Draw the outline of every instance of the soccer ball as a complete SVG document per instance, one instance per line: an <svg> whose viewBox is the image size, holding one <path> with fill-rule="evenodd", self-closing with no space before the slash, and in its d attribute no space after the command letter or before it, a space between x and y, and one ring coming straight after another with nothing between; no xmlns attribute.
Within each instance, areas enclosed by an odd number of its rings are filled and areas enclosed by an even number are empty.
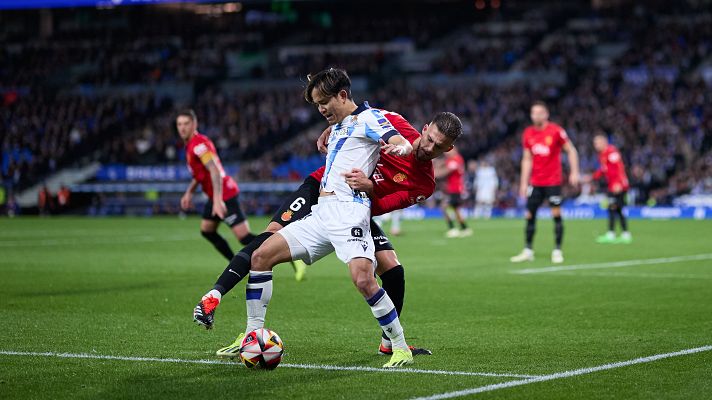
<svg viewBox="0 0 712 400"><path fill-rule="evenodd" d="M247 334L242 341L240 349L240 358L247 368L275 369L282 360L283 352L283 344L281 338L274 332L268 329L263 328L259 328Z"/></svg>

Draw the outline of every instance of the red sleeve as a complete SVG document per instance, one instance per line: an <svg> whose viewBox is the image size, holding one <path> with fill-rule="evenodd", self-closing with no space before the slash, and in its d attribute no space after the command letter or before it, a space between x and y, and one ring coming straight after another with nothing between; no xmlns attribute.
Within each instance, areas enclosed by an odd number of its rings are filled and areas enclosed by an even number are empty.
<svg viewBox="0 0 712 400"><path fill-rule="evenodd" d="M399 191L379 198L375 197L371 199L371 212L372 216L376 216L385 214L389 212L410 207L413 203L410 201L411 197L408 191Z"/></svg>
<svg viewBox="0 0 712 400"><path fill-rule="evenodd" d="M560 142L562 146L568 141L568 136L565 130L561 127L557 125L557 126L559 130L559 136Z"/></svg>
<svg viewBox="0 0 712 400"><path fill-rule="evenodd" d="M593 176L592 176L594 180L597 180L601 178L603 174L601 167L594 172Z"/></svg>
<svg viewBox="0 0 712 400"><path fill-rule="evenodd" d="M323 175L325 171L325 166L320 167L309 175L318 181L321 181L323 177Z"/></svg>
<svg viewBox="0 0 712 400"><path fill-rule="evenodd" d="M529 149L532 147L528 144L529 128L526 128L523 133L522 136L522 145L524 149Z"/></svg>

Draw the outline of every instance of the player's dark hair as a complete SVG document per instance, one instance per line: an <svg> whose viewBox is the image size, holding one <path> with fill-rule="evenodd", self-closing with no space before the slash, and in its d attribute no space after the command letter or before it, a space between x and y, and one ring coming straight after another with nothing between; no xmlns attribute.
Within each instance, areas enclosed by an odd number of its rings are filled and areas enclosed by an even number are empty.
<svg viewBox="0 0 712 400"><path fill-rule="evenodd" d="M540 100L537 100L532 103L531 107L537 106L541 106L542 107L546 110L549 111L549 109L547 105L544 101Z"/></svg>
<svg viewBox="0 0 712 400"><path fill-rule="evenodd" d="M351 99L351 81L346 71L342 69L330 68L311 75L307 76L308 83L304 92L304 96L307 102L314 105L314 101L312 95L313 90L316 89L323 97L335 97L341 90L345 90L349 99Z"/></svg>
<svg viewBox="0 0 712 400"><path fill-rule="evenodd" d="M455 140L463 133L463 126L461 120L454 114L450 112L440 112L432 119L431 124L435 124L439 131L445 135L445 136Z"/></svg>
<svg viewBox="0 0 712 400"><path fill-rule="evenodd" d="M176 115L176 119L181 116L184 116L189 118L193 121L197 121L197 117L195 112L191 109L184 109L179 111Z"/></svg>

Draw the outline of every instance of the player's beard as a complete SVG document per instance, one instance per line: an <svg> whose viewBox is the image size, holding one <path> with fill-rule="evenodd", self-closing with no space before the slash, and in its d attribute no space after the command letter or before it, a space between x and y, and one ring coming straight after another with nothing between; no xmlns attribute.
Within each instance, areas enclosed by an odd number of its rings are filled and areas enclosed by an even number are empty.
<svg viewBox="0 0 712 400"><path fill-rule="evenodd" d="M429 160L429 159L428 155L421 152L421 143L422 142L418 141L418 144L414 152L415 159L419 161L425 161Z"/></svg>

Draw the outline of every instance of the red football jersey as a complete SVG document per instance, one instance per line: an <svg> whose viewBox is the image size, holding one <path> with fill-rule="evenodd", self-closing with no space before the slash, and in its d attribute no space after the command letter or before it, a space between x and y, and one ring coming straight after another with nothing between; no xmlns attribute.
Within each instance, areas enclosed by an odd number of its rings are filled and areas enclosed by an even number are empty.
<svg viewBox="0 0 712 400"><path fill-rule="evenodd" d="M564 129L557 124L549 122L544 128L540 130L533 126L528 126L523 133L523 148L532 152L532 168L530 182L531 186L557 186L562 184L562 176L561 151L568 138Z"/></svg>
<svg viewBox="0 0 712 400"><path fill-rule="evenodd" d="M209 138L197 132L196 132L186 145L186 160L188 168L194 178L201 186L204 193L212 200L213 190L210 173L205 164L211 160L215 162L222 178L222 196L223 200L229 199L239 194L239 189L235 181L229 176L225 172L218 156L215 146Z"/></svg>
<svg viewBox="0 0 712 400"><path fill-rule="evenodd" d="M464 177L465 171L465 163L463 157L459 154L454 154L454 155L446 157L445 164L449 172L446 181L446 192L449 194L462 194L465 189Z"/></svg>
<svg viewBox="0 0 712 400"><path fill-rule="evenodd" d="M594 179L599 179L604 176L607 181L608 191L614 193L629 190L629 184L621 154L615 146L609 144L605 150L599 153L599 161L600 165L598 170L594 174Z"/></svg>
<svg viewBox="0 0 712 400"><path fill-rule="evenodd" d="M435 187L434 171L431 161L420 161L415 159L415 151L406 157L402 157L381 153L379 161L371 179L374 183L374 193L371 207L372 215L381 215L396 210L406 208L412 205L425 200L433 194ZM382 110L384 115L399 133L412 144L420 137L420 133L401 115L393 112ZM325 167L321 167L309 175L317 180L321 180Z"/></svg>

